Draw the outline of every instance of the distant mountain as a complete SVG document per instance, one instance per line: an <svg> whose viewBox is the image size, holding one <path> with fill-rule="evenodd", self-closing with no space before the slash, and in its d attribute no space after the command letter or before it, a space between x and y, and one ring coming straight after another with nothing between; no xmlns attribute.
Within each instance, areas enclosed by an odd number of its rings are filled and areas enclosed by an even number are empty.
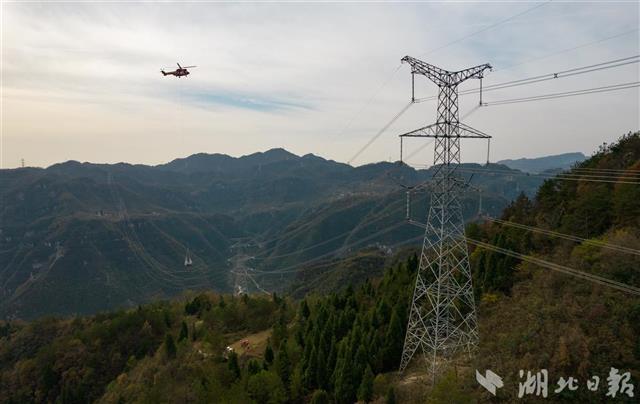
<svg viewBox="0 0 640 404"><path fill-rule="evenodd" d="M250 266L260 271L287 270L280 276L263 275L260 281L272 289L283 290L295 279L297 268L346 255L376 244L393 245L420 234L420 229L403 224L406 191L399 184L415 185L430 179L434 169L417 170L395 163L384 162L354 167L312 155L298 156L280 148L236 158L221 154L197 154L158 166L64 162L44 169L28 168L0 170L0 317L32 318L48 314L86 314L119 307L131 307L151 300L179 295L188 289L230 291L235 284L234 255L242 253L254 256ZM541 185L542 179L499 165L467 164L461 168L461 173L484 191L482 197L483 210L496 214L522 191L530 195ZM475 192L462 195L463 212L468 221L478 216L479 195ZM427 193L413 200L415 218L426 217ZM194 262L192 266L183 266L187 251Z"/></svg>
<svg viewBox="0 0 640 404"><path fill-rule="evenodd" d="M549 170L568 169L572 167L575 163L584 161L587 157L582 152L576 152L574 153L567 153L556 155L547 156L535 158L508 159L499 161L498 164L502 164L510 168L532 173L538 173Z"/></svg>

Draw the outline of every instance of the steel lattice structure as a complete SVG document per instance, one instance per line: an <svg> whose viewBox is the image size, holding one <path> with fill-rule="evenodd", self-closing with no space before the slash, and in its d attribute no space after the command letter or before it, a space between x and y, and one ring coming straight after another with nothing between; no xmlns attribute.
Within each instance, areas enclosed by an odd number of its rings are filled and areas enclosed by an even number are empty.
<svg viewBox="0 0 640 404"><path fill-rule="evenodd" d="M475 306L467 247L464 238L464 224L459 196L464 183L455 171L461 161L461 138L491 138L485 134L459 122L458 97L458 85L467 79L483 77L483 72L492 66L485 64L455 72L447 71L406 55L401 61L411 64L412 82L416 74L425 76L439 87L436 123L401 135L401 142L403 137L435 137L434 156L434 165L437 169L431 183L431 201L426 224L419 224L426 229L399 371L404 371L418 349L422 350L426 361L431 364L432 376L434 380L438 372L438 368L455 354L463 349L471 354L478 345L478 336ZM409 223L417 223L409 218Z"/></svg>

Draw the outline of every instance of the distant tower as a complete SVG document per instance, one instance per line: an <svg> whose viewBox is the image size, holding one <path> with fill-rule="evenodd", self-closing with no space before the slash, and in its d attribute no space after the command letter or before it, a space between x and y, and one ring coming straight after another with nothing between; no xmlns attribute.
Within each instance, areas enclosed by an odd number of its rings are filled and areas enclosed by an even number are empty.
<svg viewBox="0 0 640 404"><path fill-rule="evenodd" d="M406 55L401 61L411 64L412 82L415 74L424 75L439 87L436 123L401 135L401 140L405 137L435 137L434 156L434 166L436 170L431 183L431 200L427 222L420 225L426 229L399 371L403 372L419 347L430 364L431 375L434 381L440 367L455 355L463 350L470 354L477 348L478 336L475 305L466 242L464 238L464 224L459 194L464 183L456 172L460 161L461 138L491 138L485 134L459 122L457 86L469 78L483 78L483 72L492 66L485 64L455 72L444 70Z"/></svg>
<svg viewBox="0 0 640 404"><path fill-rule="evenodd" d="M21 158L21 168L25 168L25 162L24 158Z"/></svg>

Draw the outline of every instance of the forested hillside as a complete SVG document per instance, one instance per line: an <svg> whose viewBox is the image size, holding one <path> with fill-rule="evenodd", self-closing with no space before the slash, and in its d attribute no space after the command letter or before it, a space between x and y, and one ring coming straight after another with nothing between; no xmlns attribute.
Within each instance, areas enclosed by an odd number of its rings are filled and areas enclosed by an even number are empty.
<svg viewBox="0 0 640 404"><path fill-rule="evenodd" d="M393 244L420 234L417 229L407 226L393 228L374 238L368 236L402 222L404 193L399 184L417 184L430 177L432 170L419 170L393 163L380 163L354 167L311 155L297 156L279 148L237 158L218 154L199 154L158 166L67 162L44 169L26 168L0 171L0 318L30 319L49 314L92 314L103 310L128 307L159 299L177 296L184 290L214 290L227 293L234 289L230 260L240 250L232 248L241 242L256 259L250 264L263 270L272 270L304 263L338 250L346 254L376 243ZM483 207L496 214L522 190L532 194L543 180L495 165L488 166L468 165L472 169L502 170L473 182L484 190ZM478 194L469 194L463 200L465 217L470 220L478 214ZM282 277L261 279L269 290L283 291L294 274ZM193 267L182 266L188 251L193 261Z"/></svg>
<svg viewBox="0 0 640 404"><path fill-rule="evenodd" d="M606 378L611 367L630 372L637 390L640 379L640 302L637 296L505 256L487 249L470 247L476 299L479 306L480 348L471 364L462 360L439 378L433 387L420 378L427 374L419 359L402 375L397 374L409 304L418 263L417 257L408 251L387 260L384 275L351 280L355 265L384 265L365 255L331 266L331 287L308 290L303 298L256 295L237 297L207 293L91 317L4 322L0 330L0 401L10 403L47 402L141 402L334 403L370 402L431 403L512 402L518 399L519 370L549 371L549 396L544 402L605 402ZM619 143L605 147L572 171L576 176L546 181L534 199L523 195L506 208L501 216L470 224L467 233L469 238L640 287L640 255L603 248L603 242L633 251L640 251L640 188L630 180L640 168L640 133L624 136ZM490 369L502 376L505 386L494 398L474 381L474 370ZM554 394L559 377L576 377L580 389ZM594 374L599 376L602 384L596 393L585 388L586 383ZM610 170L609 179L584 174L589 169ZM563 239L558 234L581 236L582 241ZM635 402L623 393L615 402ZM534 228L556 232L556 236L534 232ZM538 402L542 398L526 396L524 402ZM530 228L515 228L504 223L520 223Z"/></svg>

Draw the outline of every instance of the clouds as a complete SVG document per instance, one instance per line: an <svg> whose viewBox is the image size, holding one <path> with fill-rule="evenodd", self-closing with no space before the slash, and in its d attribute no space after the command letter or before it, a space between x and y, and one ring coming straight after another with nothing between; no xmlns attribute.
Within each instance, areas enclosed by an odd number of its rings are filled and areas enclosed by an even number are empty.
<svg viewBox="0 0 640 404"><path fill-rule="evenodd" d="M529 3L455 4L278 4L128 3L79 5L75 4L3 4L3 167L16 166L21 156L34 165L47 165L69 158L101 162L128 161L154 164L196 152L218 152L239 155L282 146L300 154L311 152L345 162L408 101L410 79L406 65L392 76L403 55L419 55L533 6ZM638 53L639 41L636 33L509 69L500 68L638 27L638 3L597 4L551 3L483 33L429 55L425 60L452 70L491 61L497 71L485 79L487 84L593 63ZM638 129L638 91L628 90L619 93L482 109L469 117L469 124L495 136L495 157L516 157L575 150L588 152L604 140L611 140L624 131ZM493 100L638 80L638 66L634 65L561 81L495 92ZM417 104L355 164L397 157L397 133L430 123L435 118L435 103ZM163 77L158 69L178 62L199 65L188 78ZM484 153L480 145L470 144L463 157L480 161ZM388 84L342 134L342 129L387 80ZM430 96L436 89L431 83L420 81L419 93ZM461 99L463 113L478 102L473 96ZM420 155L427 161L429 152Z"/></svg>

